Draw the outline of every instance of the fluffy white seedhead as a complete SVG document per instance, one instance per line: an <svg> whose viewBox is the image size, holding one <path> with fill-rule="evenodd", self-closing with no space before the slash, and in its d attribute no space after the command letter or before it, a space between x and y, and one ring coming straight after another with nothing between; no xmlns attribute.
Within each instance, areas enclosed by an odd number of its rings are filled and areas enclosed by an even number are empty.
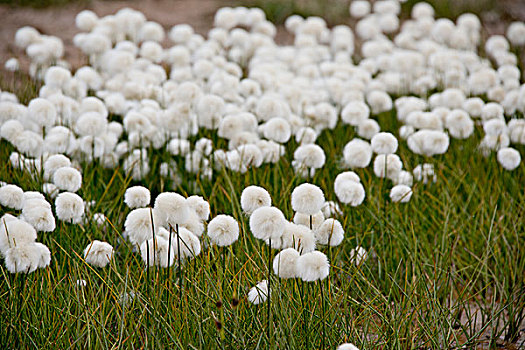
<svg viewBox="0 0 525 350"><path fill-rule="evenodd" d="M320 211L325 201L324 194L322 190L318 186L311 184L305 183L296 187L293 191L291 195L291 202L293 210L297 212L303 213L309 215L313 215L319 211Z"/></svg>
<svg viewBox="0 0 525 350"><path fill-rule="evenodd" d="M228 246L234 243L238 239L239 233L239 225L237 221L232 217L227 215L218 215L209 222L208 227L208 235L211 241L215 244L219 246Z"/></svg>
<svg viewBox="0 0 525 350"><path fill-rule="evenodd" d="M302 254L315 250L316 246L316 240L314 232L310 228L306 226L293 223L287 222L283 234L281 238L281 248L293 248L298 251Z"/></svg>
<svg viewBox="0 0 525 350"><path fill-rule="evenodd" d="M447 134L441 131L433 130L420 130L408 137L407 142L408 146L412 152L422 155L428 156L432 156L438 154L442 154L446 152L448 148L449 144L449 138Z"/></svg>
<svg viewBox="0 0 525 350"><path fill-rule="evenodd" d="M354 207L360 205L364 200L366 195L365 190L362 184L351 179L340 179L334 183L334 190L336 195L340 202L354 206Z"/></svg>
<svg viewBox="0 0 525 350"><path fill-rule="evenodd" d="M353 139L345 145L343 150L343 154L346 164L351 168L363 168L367 167L370 163L372 156L372 149L371 145L367 142L363 140L359 139Z"/></svg>
<svg viewBox="0 0 525 350"><path fill-rule="evenodd" d="M358 266L365 262L368 256L368 254L366 250L362 247L361 246L357 246L357 247L351 250L349 254L350 256L350 262Z"/></svg>
<svg viewBox="0 0 525 350"><path fill-rule="evenodd" d="M165 192L158 195L155 201L155 205L154 206L160 217L165 223L174 226L180 224L184 222L188 214L189 209L185 198L179 194L172 192Z"/></svg>
<svg viewBox="0 0 525 350"><path fill-rule="evenodd" d="M20 245L9 248L5 253L5 265L10 273L32 273L40 266L44 267L48 265L51 257L47 255L46 249L43 249L44 245L33 243L27 243L29 244Z"/></svg>
<svg viewBox="0 0 525 350"><path fill-rule="evenodd" d="M84 213L85 204L81 197L74 193L65 192L58 195L55 201L55 206L57 218L62 221L66 221L74 223L80 222Z"/></svg>
<svg viewBox="0 0 525 350"><path fill-rule="evenodd" d="M0 252L4 256L7 250L13 247L22 246L26 245L35 241L37 237L36 230L29 224L25 222L7 214L0 219Z"/></svg>
<svg viewBox="0 0 525 350"><path fill-rule="evenodd" d="M128 238L131 243L140 247L143 242L153 237L153 232L158 230L160 226L160 222L158 213L156 209L146 208L139 208L131 211L127 216L124 225Z"/></svg>
<svg viewBox="0 0 525 350"><path fill-rule="evenodd" d="M319 169L325 164L326 158L324 151L321 147L315 144L307 144L299 146L295 151L294 154L294 160L303 166L310 168Z"/></svg>
<svg viewBox="0 0 525 350"><path fill-rule="evenodd" d="M353 126L357 126L369 118L370 111L368 106L364 102L360 101L352 101L347 104L343 109L341 113L341 117L344 123L349 124Z"/></svg>
<svg viewBox="0 0 525 350"><path fill-rule="evenodd" d="M394 135L390 133L386 132L382 132L373 136L371 142L371 146L374 152L378 154L390 154L395 153L398 147L398 142Z"/></svg>
<svg viewBox="0 0 525 350"><path fill-rule="evenodd" d="M266 301L269 295L268 284L266 280L264 280L260 282L255 286L251 288L248 294L248 301L253 304L257 305Z"/></svg>
<svg viewBox="0 0 525 350"><path fill-rule="evenodd" d="M147 267L156 266L156 265L165 268L174 264L174 255L173 248L170 249L168 241L166 239L159 237L154 237L156 238L151 238L143 242L140 247L141 256L143 260Z"/></svg>
<svg viewBox="0 0 525 350"><path fill-rule="evenodd" d="M392 180L397 179L398 176L403 166L401 159L397 155L393 154L381 154L375 157L374 164L374 174L378 177L382 178L386 177Z"/></svg>
<svg viewBox="0 0 525 350"><path fill-rule="evenodd" d="M337 215L341 215L343 214L339 204L333 201L326 201L321 210L321 211L325 217L331 217Z"/></svg>
<svg viewBox="0 0 525 350"><path fill-rule="evenodd" d="M312 215L310 215L302 213L295 213L293 220L295 224L304 226L312 229L313 230L317 229L324 221L325 217L322 211L320 211Z"/></svg>
<svg viewBox="0 0 525 350"><path fill-rule="evenodd" d="M71 167L61 167L56 170L53 174L53 182L57 187L58 189L63 190L70 192L75 192L79 190L82 184L82 176L80 172L76 169Z"/></svg>
<svg viewBox="0 0 525 350"><path fill-rule="evenodd" d="M22 189L15 185L9 184L4 186L0 187L0 203L2 206L18 210L22 209L24 197L23 196L24 193Z"/></svg>
<svg viewBox="0 0 525 350"><path fill-rule="evenodd" d="M128 207L132 209L137 208L142 208L148 206L150 202L151 198L150 192L147 188L140 186L134 186L126 189L124 201Z"/></svg>
<svg viewBox="0 0 525 350"><path fill-rule="evenodd" d="M210 211L210 206L208 202L204 200L204 198L200 196L194 195L195 196L191 196L186 199L187 202L189 207L195 211L201 221L206 221L209 219Z"/></svg>
<svg viewBox="0 0 525 350"><path fill-rule="evenodd" d="M70 159L62 154L56 154L48 157L44 163L44 177L47 179L53 179L53 176L56 170L63 167L70 167L71 163Z"/></svg>
<svg viewBox="0 0 525 350"><path fill-rule="evenodd" d="M413 193L411 188L408 186L401 184L397 185L396 185L391 189L390 196L392 202L396 202L407 203L411 198Z"/></svg>
<svg viewBox="0 0 525 350"><path fill-rule="evenodd" d="M277 117L278 118L273 118L264 124L264 129L263 133L265 138L272 140L279 143L287 143L291 136L291 128L289 122L283 118Z"/></svg>
<svg viewBox="0 0 525 350"><path fill-rule="evenodd" d="M315 231L315 236L319 244L326 245L335 246L340 245L344 238L344 230L341 224L337 219L329 218L324 221Z"/></svg>
<svg viewBox="0 0 525 350"><path fill-rule="evenodd" d="M313 251L300 256L297 260L296 264L298 276L304 281L311 282L325 279L329 274L329 268L330 268L327 256L323 253L318 251Z"/></svg>
<svg viewBox="0 0 525 350"><path fill-rule="evenodd" d="M508 148L503 148L498 151L497 155L497 159L504 169L511 171L515 169L519 166L521 162L521 158L520 154L517 150L513 148L507 147Z"/></svg>
<svg viewBox="0 0 525 350"><path fill-rule="evenodd" d="M201 246L198 237L188 230L183 227L179 227L178 236L176 231L171 233L171 242L172 252L177 258L180 252L181 259L189 259L195 257L201 253ZM179 246L179 241L180 243L180 249Z"/></svg>
<svg viewBox="0 0 525 350"><path fill-rule="evenodd" d="M56 226L55 219L52 212L50 204L46 201L42 199L34 198L36 199L25 200L22 212L21 218L25 221L32 225L37 231L44 232L53 232Z"/></svg>
<svg viewBox="0 0 525 350"><path fill-rule="evenodd" d="M273 270L275 274L284 279L293 278L297 278L296 263L297 260L300 255L298 251L293 248L285 248L275 256L273 262Z"/></svg>
<svg viewBox="0 0 525 350"><path fill-rule="evenodd" d="M271 207L271 197L267 190L261 187L252 185L245 188L241 195L241 208L245 214L250 215L257 209L261 207Z"/></svg>
<svg viewBox="0 0 525 350"><path fill-rule="evenodd" d="M257 238L265 241L270 239L275 240L279 238L284 231L286 223L287 222L281 210L275 207L261 207L255 210L254 210L249 219L249 225L253 235Z"/></svg>
<svg viewBox="0 0 525 350"><path fill-rule="evenodd" d="M356 346L351 343L343 343L338 346L336 350L360 350Z"/></svg>
<svg viewBox="0 0 525 350"><path fill-rule="evenodd" d="M112 258L114 253L114 248L108 243L95 240L84 249L84 258L86 262L92 265L97 267L104 268L110 262Z"/></svg>

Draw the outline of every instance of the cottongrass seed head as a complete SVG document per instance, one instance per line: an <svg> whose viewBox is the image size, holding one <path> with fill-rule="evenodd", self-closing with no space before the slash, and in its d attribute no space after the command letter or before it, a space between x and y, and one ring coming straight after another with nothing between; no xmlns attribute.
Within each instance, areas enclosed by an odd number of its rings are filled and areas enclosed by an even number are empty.
<svg viewBox="0 0 525 350"><path fill-rule="evenodd" d="M275 239L281 236L285 228L286 220L281 210L275 207L261 207L252 212L249 221L250 230L256 238L263 240Z"/></svg>
<svg viewBox="0 0 525 350"><path fill-rule="evenodd" d="M209 222L208 227L208 235L211 241L215 244L219 246L228 246L234 243L238 239L239 233L239 225L237 221L232 217L228 215L218 215Z"/></svg>
<svg viewBox="0 0 525 350"><path fill-rule="evenodd" d="M95 240L84 249L84 258L86 262L92 265L97 267L104 268L109 263L112 258L114 253L114 249L109 243Z"/></svg>
<svg viewBox="0 0 525 350"><path fill-rule="evenodd" d="M141 208L148 206L151 199L150 190L142 186L134 186L128 188L125 193L124 202L130 209Z"/></svg>
<svg viewBox="0 0 525 350"><path fill-rule="evenodd" d="M267 280L263 280L250 289L248 293L248 300L251 304L257 305L266 301L269 295L268 285Z"/></svg>
<svg viewBox="0 0 525 350"><path fill-rule="evenodd" d="M298 276L305 282L311 282L325 279L329 274L329 264L327 256L323 253L318 251L313 251L300 256L296 262Z"/></svg>
<svg viewBox="0 0 525 350"><path fill-rule="evenodd" d="M298 251L293 248L286 248L281 251L274 257L273 264L273 270L275 274L284 279L293 278L297 278L296 262L300 255Z"/></svg>
<svg viewBox="0 0 525 350"><path fill-rule="evenodd" d="M271 207L271 197L267 190L261 187L252 185L247 187L242 191L241 198L241 208L245 214L250 215L257 209L261 207Z"/></svg>
<svg viewBox="0 0 525 350"><path fill-rule="evenodd" d="M291 199L292 207L294 211L310 215L312 215L320 211L325 201L324 192L317 186L309 183L305 183L296 187L293 191L291 195Z"/></svg>
<svg viewBox="0 0 525 350"><path fill-rule="evenodd" d="M331 218L327 218L321 226L316 229L314 233L318 243L323 245L338 246L343 241L344 237L344 230L341 224L338 220Z"/></svg>

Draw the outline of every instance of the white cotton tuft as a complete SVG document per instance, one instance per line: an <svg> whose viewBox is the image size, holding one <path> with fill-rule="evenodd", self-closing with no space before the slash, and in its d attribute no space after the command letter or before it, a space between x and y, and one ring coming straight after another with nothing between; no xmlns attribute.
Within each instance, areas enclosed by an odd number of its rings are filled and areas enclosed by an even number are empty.
<svg viewBox="0 0 525 350"><path fill-rule="evenodd" d="M329 262L326 255L324 253L317 251L313 251L300 256L296 262L298 276L304 281L311 282L325 279L329 274Z"/></svg>
<svg viewBox="0 0 525 350"><path fill-rule="evenodd" d="M397 155L393 154L381 154L375 157L374 164L374 172L377 177L384 178L386 177L392 180L397 179L398 176L403 166L401 159Z"/></svg>
<svg viewBox="0 0 525 350"><path fill-rule="evenodd" d="M286 222L285 228L283 234L281 238L281 248L293 248L298 251L302 254L315 250L316 246L316 240L314 232L307 225L303 225L294 223Z"/></svg>
<svg viewBox="0 0 525 350"><path fill-rule="evenodd" d="M467 113L462 110L457 109L452 111L447 115L445 123L450 135L455 138L460 139L465 139L472 135L474 131L474 123Z"/></svg>
<svg viewBox="0 0 525 350"><path fill-rule="evenodd" d="M54 172L53 177L53 182L60 190L64 190L70 192L75 192L79 190L81 186L82 182L82 176L80 172L76 169L71 167L61 167Z"/></svg>
<svg viewBox="0 0 525 350"><path fill-rule="evenodd" d="M307 145L302 145L297 148L294 153L294 158L299 164L308 168L312 168L317 169L321 168L325 164L326 158L324 151L321 147L315 144L305 144Z"/></svg>
<svg viewBox="0 0 525 350"><path fill-rule="evenodd" d="M409 202L411 198L413 193L410 187L402 184L398 184L400 185L396 185L391 189L390 196L392 202L398 202L405 203Z"/></svg>
<svg viewBox="0 0 525 350"><path fill-rule="evenodd" d="M293 278L297 278L296 262L300 255L298 251L293 248L286 248L281 251L274 257L273 264L273 270L275 274L284 279Z"/></svg>
<svg viewBox="0 0 525 350"><path fill-rule="evenodd" d="M284 231L286 223L287 222L282 212L277 207L258 207L251 215L249 221L250 230L255 237L262 240L277 239L281 237Z"/></svg>
<svg viewBox="0 0 525 350"><path fill-rule="evenodd" d="M179 227L178 236L176 231L171 233L171 246L173 251L172 254L177 258L180 250L180 259L189 259L198 256L201 252L201 247L200 242L197 236L190 231L183 227ZM179 246L179 241L180 243L180 249Z"/></svg>
<svg viewBox="0 0 525 350"><path fill-rule="evenodd" d="M3 256L9 248L19 246L23 246L33 242L36 240L37 236L36 230L28 223L11 216L4 215L0 220L0 252Z"/></svg>
<svg viewBox="0 0 525 350"><path fill-rule="evenodd" d="M329 218L324 221L322 225L315 230L315 235L318 243L323 245L338 246L343 241L344 237L344 230L341 224L337 219Z"/></svg>
<svg viewBox="0 0 525 350"><path fill-rule="evenodd" d="M511 171L515 169L520 165L521 161L521 157L519 152L515 148L505 147L507 148L502 148L498 151L497 155L497 159L504 169Z"/></svg>
<svg viewBox="0 0 525 350"><path fill-rule="evenodd" d="M108 243L95 240L85 248L83 253L85 261L90 264L97 267L104 268L111 260L114 254L114 250L112 246Z"/></svg>
<svg viewBox="0 0 525 350"><path fill-rule="evenodd" d="M237 221L232 217L227 215L218 215L209 222L208 227L208 235L211 241L215 244L219 246L228 246L234 243L238 239L239 235L239 225Z"/></svg>
<svg viewBox="0 0 525 350"><path fill-rule="evenodd" d="M358 266L365 262L368 256L368 254L366 250L360 246L357 246L357 247L351 250L349 254L350 256L350 262Z"/></svg>
<svg viewBox="0 0 525 350"><path fill-rule="evenodd" d="M151 199L150 190L142 186L134 186L128 188L125 193L124 201L129 208L132 209L139 208L143 208L149 205Z"/></svg>
<svg viewBox="0 0 525 350"><path fill-rule="evenodd" d="M271 199L270 195L267 190L261 187L252 185L245 188L241 195L241 208L245 214L250 215L257 209L261 207L271 207Z"/></svg>
<svg viewBox="0 0 525 350"><path fill-rule="evenodd" d="M449 138L447 134L441 131L433 130L420 130L408 137L407 142L408 146L412 152L422 155L428 156L432 156L438 154L442 154L446 152L448 148L449 144Z"/></svg>
<svg viewBox="0 0 525 350"><path fill-rule="evenodd" d="M353 176L346 176L345 174L343 178L341 174L336 178L336 181L334 183L334 190L337 197L342 203L350 205L354 207L360 205L364 200L366 195L365 190L362 184L354 179Z"/></svg>
<svg viewBox="0 0 525 350"><path fill-rule="evenodd" d="M47 179L53 179L53 176L56 170L63 167L70 167L71 163L70 159L62 154L55 154L50 156L45 160L44 165L44 177Z"/></svg>
<svg viewBox="0 0 525 350"><path fill-rule="evenodd" d="M7 270L11 273L32 273L39 267L42 254L40 247L34 243L29 243L29 244L14 246L8 249L5 253L5 263Z"/></svg>
<svg viewBox="0 0 525 350"><path fill-rule="evenodd" d="M291 202L293 210L297 212L303 213L308 215L312 215L320 211L325 201L324 194L322 190L318 186L311 184L306 183L298 186L294 189L291 195Z"/></svg>
<svg viewBox="0 0 525 350"><path fill-rule="evenodd" d="M155 205L154 206L160 217L165 223L171 225L175 227L176 224L180 224L184 222L189 210L188 205L185 198L179 194L172 192L165 192L158 195L155 201Z"/></svg>
<svg viewBox="0 0 525 350"><path fill-rule="evenodd" d="M51 232L55 230L56 226L55 219L52 213L50 205L45 200L39 199L33 199L31 200L26 200L23 207L22 212L21 218L25 221L32 225L37 231L44 232Z"/></svg>
<svg viewBox="0 0 525 350"><path fill-rule="evenodd" d="M18 210L22 209L24 197L23 194L24 194L23 190L19 187L15 185L10 184L0 187L0 203L2 206Z"/></svg>
<svg viewBox="0 0 525 350"><path fill-rule="evenodd" d="M173 245L170 249L168 240L161 237L154 237L156 238L151 238L143 242L140 247L141 256L143 260L147 267L155 266L156 265L161 267L166 268L173 265L174 261L174 252Z"/></svg>
<svg viewBox="0 0 525 350"><path fill-rule="evenodd" d="M74 193L65 192L58 195L55 201L55 206L57 218L60 220L69 222L76 223L80 222L84 213L84 209L85 205L81 197Z"/></svg>
<svg viewBox="0 0 525 350"><path fill-rule="evenodd" d="M372 156L372 148L369 143L363 140L357 138L352 140L346 144L343 150L343 154L346 164L351 168L364 168L368 166L371 160Z"/></svg>
<svg viewBox="0 0 525 350"><path fill-rule="evenodd" d="M368 106L364 102L360 101L352 101L347 104L343 109L341 113L341 118L343 122L349 124L353 126L357 126L369 118L370 111Z"/></svg>
<svg viewBox="0 0 525 350"><path fill-rule="evenodd" d="M263 303L267 300L269 293L267 280L263 280L249 290L248 295L248 301L253 304L256 305Z"/></svg>
<svg viewBox="0 0 525 350"><path fill-rule="evenodd" d="M129 241L134 245L140 246L143 242L153 237L153 230L157 231L159 229L160 225L159 215L155 209L147 208L138 208L129 212L126 218L124 225Z"/></svg>
<svg viewBox="0 0 525 350"><path fill-rule="evenodd" d="M382 132L373 136L371 140L371 146L373 151L378 154L391 154L395 153L398 147L398 142L394 135L390 133L386 132Z"/></svg>
<svg viewBox="0 0 525 350"><path fill-rule="evenodd" d="M338 346L336 350L360 350L356 346L351 343L343 343Z"/></svg>
<svg viewBox="0 0 525 350"><path fill-rule="evenodd" d="M195 195L187 198L186 201L189 207L195 211L198 217L201 221L206 221L209 219L210 211L210 206L208 202L204 200L204 198L200 196Z"/></svg>
<svg viewBox="0 0 525 350"><path fill-rule="evenodd" d="M283 118L277 117L271 119L265 123L263 127L263 131L264 137L270 140L280 143L287 143L291 136L291 128L289 122Z"/></svg>

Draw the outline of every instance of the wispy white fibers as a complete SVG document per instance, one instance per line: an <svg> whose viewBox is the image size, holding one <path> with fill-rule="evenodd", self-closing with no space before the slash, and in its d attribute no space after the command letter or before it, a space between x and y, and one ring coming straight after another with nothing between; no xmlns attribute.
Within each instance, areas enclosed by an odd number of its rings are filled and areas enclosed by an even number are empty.
<svg viewBox="0 0 525 350"><path fill-rule="evenodd" d="M124 201L128 207L132 209L145 207L149 205L151 197L149 189L142 186L134 186L128 188L125 193Z"/></svg>
<svg viewBox="0 0 525 350"><path fill-rule="evenodd" d="M322 211L320 211L312 215L310 215L298 212L294 214L293 221L296 224L305 226L309 228L310 228L310 223L311 221L311 226L313 230L317 229L324 221L325 217Z"/></svg>
<svg viewBox="0 0 525 350"><path fill-rule="evenodd" d="M371 142L371 146L373 151L378 154L390 154L395 153L398 147L398 142L394 135L390 133L386 132L380 132L372 137Z"/></svg>
<svg viewBox="0 0 525 350"><path fill-rule="evenodd" d="M520 154L517 150L513 148L507 147L508 148L503 148L498 151L497 155L497 159L504 169L511 171L515 169L519 166L521 162L521 158Z"/></svg>
<svg viewBox="0 0 525 350"><path fill-rule="evenodd" d="M218 215L209 222L208 227L208 235L211 241L215 244L219 246L228 246L234 243L238 239L239 233L239 225L237 221L232 217L227 215Z"/></svg>
<svg viewBox="0 0 525 350"><path fill-rule="evenodd" d="M368 166L371 160L372 156L372 149L371 145L367 142L363 140L355 138L346 144L343 150L343 154L346 164L351 168L363 168Z"/></svg>
<svg viewBox="0 0 525 350"><path fill-rule="evenodd" d="M113 247L108 243L95 240L84 249L84 258L86 262L92 265L97 267L104 268L111 260L113 256L114 252Z"/></svg>
<svg viewBox="0 0 525 350"><path fill-rule="evenodd" d="M186 199L188 206L195 211L199 219L203 221L207 221L209 219L210 211L210 206L208 202L204 200L204 198L200 196L194 195L195 196L191 196Z"/></svg>
<svg viewBox="0 0 525 350"><path fill-rule="evenodd" d="M33 242L27 244L14 246L8 249L5 253L5 263L6 267L10 273L30 273L35 271L40 265L47 266L45 263L47 260L47 255L44 256L41 263L41 259L46 250L41 247L44 245L39 245Z"/></svg>
<svg viewBox="0 0 525 350"><path fill-rule="evenodd" d="M267 190L261 187L252 185L245 188L241 195L241 208L245 214L250 215L257 209L261 207L267 207L271 206L271 199L270 195Z"/></svg>
<svg viewBox="0 0 525 350"><path fill-rule="evenodd" d="M316 238L314 233L308 226L287 222L286 223L285 229L281 238L281 248L293 248L303 254L315 250L316 246Z"/></svg>
<svg viewBox="0 0 525 350"><path fill-rule="evenodd" d="M171 240L172 254L178 257L180 251L180 259L186 259L193 258L201 253L201 247L199 239L190 231L183 227L178 227L178 237L176 232L171 232ZM180 243L180 249L179 246L179 241Z"/></svg>
<svg viewBox="0 0 525 350"><path fill-rule="evenodd" d="M334 182L334 190L337 197L342 203L350 205L354 207L360 205L364 201L365 197L365 190L363 186L360 182L360 180L356 173L350 172L343 172L337 176Z"/></svg>
<svg viewBox="0 0 525 350"><path fill-rule="evenodd" d="M23 203L23 195L24 193L22 189L15 185L9 184L4 186L0 187L0 204L6 207L19 210L22 209Z"/></svg>
<svg viewBox="0 0 525 350"><path fill-rule="evenodd" d="M356 346L351 343L343 343L338 346L336 350L360 350Z"/></svg>
<svg viewBox="0 0 525 350"><path fill-rule="evenodd" d="M157 265L164 268L173 265L174 261L174 251L172 246L170 250L168 240L160 237L154 237L156 238L151 238L143 242L140 247L141 256L145 264L149 267Z"/></svg>
<svg viewBox="0 0 525 350"><path fill-rule="evenodd" d="M374 164L374 173L377 177L384 178L386 177L392 180L397 179L399 174L402 169L403 165L400 157L395 154L381 154L375 157Z"/></svg>
<svg viewBox="0 0 525 350"><path fill-rule="evenodd" d="M298 276L304 281L309 282L325 279L329 274L329 270L330 268L328 260L325 254L321 252L317 251L313 251L300 256L296 262Z"/></svg>
<svg viewBox="0 0 525 350"><path fill-rule="evenodd" d="M250 230L256 238L266 241L270 239L276 239L280 238L285 228L286 220L282 212L277 207L261 207L252 212L249 221Z"/></svg>
<svg viewBox="0 0 525 350"><path fill-rule="evenodd" d="M188 205L185 198L179 194L172 192L165 192L158 195L155 201L155 208L158 214L160 219L165 223L174 226L181 223L185 221L185 219L188 214Z"/></svg>
<svg viewBox="0 0 525 350"><path fill-rule="evenodd" d="M324 194L322 190L317 186L309 183L305 183L298 186L292 191L291 198L291 202L293 210L297 212L303 213L308 215L312 215L320 211L325 201Z"/></svg>
<svg viewBox="0 0 525 350"><path fill-rule="evenodd" d="M334 246L338 245L343 241L344 237L344 230L341 224L337 219L329 218L324 221L322 225L318 227L315 231L315 236L319 244Z"/></svg>
<svg viewBox="0 0 525 350"><path fill-rule="evenodd" d="M368 254L366 250L362 247L361 246L357 246L357 247L352 249L349 254L350 260L350 262L358 266L365 262L368 256Z"/></svg>
<svg viewBox="0 0 525 350"><path fill-rule="evenodd" d="M18 246L24 246L35 241L37 237L36 231L30 224L11 216L4 215L0 220L0 252L5 255L8 249Z"/></svg>
<svg viewBox="0 0 525 350"><path fill-rule="evenodd" d="M57 217L59 220L71 222L76 223L80 222L84 213L84 202L81 197L74 193L65 192L58 195L55 201L55 206Z"/></svg>
<svg viewBox="0 0 525 350"><path fill-rule="evenodd" d="M399 202L404 203L409 202L411 198L413 193L411 188L407 185L399 184L400 185L396 185L391 189L390 196L392 202Z"/></svg>
<svg viewBox="0 0 525 350"><path fill-rule="evenodd" d="M124 225L129 241L134 245L138 245L140 247L143 242L153 237L153 229L158 230L160 225L159 224L158 213L156 209L144 208L137 208L128 213Z"/></svg>
<svg viewBox="0 0 525 350"><path fill-rule="evenodd" d="M24 201L21 218L25 221L32 225L37 231L46 232L53 232L56 226L55 219L52 212L51 207L49 203L43 199L39 198L25 199Z"/></svg>
<svg viewBox="0 0 525 350"><path fill-rule="evenodd" d="M266 301L269 295L268 286L267 280L263 280L250 289L248 293L248 301L253 304L257 305Z"/></svg>
<svg viewBox="0 0 525 350"><path fill-rule="evenodd" d="M53 177L53 182L60 190L64 190L70 192L75 192L79 190L81 186L82 182L82 177L80 173L77 169L70 167L61 167L54 172Z"/></svg>
<svg viewBox="0 0 525 350"><path fill-rule="evenodd" d="M296 278L297 276L296 261L300 255L298 251L293 248L286 248L281 251L274 257L273 264L273 269L274 273L280 277L285 279L292 278Z"/></svg>

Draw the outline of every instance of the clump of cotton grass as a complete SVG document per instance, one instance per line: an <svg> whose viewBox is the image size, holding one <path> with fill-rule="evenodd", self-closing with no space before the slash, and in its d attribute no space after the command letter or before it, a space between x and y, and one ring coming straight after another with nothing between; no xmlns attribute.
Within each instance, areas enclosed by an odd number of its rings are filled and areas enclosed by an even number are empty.
<svg viewBox="0 0 525 350"><path fill-rule="evenodd" d="M76 192L80 189L82 182L82 176L80 172L76 169L71 167L62 167L53 172L53 182L57 187L58 189L70 192Z"/></svg>
<svg viewBox="0 0 525 350"><path fill-rule="evenodd" d="M23 205L21 218L25 221L32 225L37 231L44 232L50 232L54 231L56 226L55 219L52 212L50 204L44 199L39 198L34 198L30 199L25 199Z"/></svg>
<svg viewBox="0 0 525 350"><path fill-rule="evenodd" d="M322 211L320 211L312 215L310 215L302 213L295 213L293 219L293 221L295 224L304 226L308 228L312 227L313 230L317 229L324 221L325 217Z"/></svg>
<svg viewBox="0 0 525 350"><path fill-rule="evenodd" d="M276 275L283 279L296 278L297 274L296 262L300 255L300 254L296 249L292 248L287 248L282 250L274 257L273 264L273 270Z"/></svg>
<svg viewBox="0 0 525 350"><path fill-rule="evenodd" d="M0 187L0 203L2 206L18 210L22 209L23 205L23 201L24 197L23 196L24 192L21 188L13 184L9 184L4 186Z"/></svg>
<svg viewBox="0 0 525 350"><path fill-rule="evenodd" d="M316 238L314 233L308 226L287 222L280 243L280 248L293 248L298 251L302 254L316 250Z"/></svg>
<svg viewBox="0 0 525 350"><path fill-rule="evenodd" d="M37 236L36 230L31 225L8 214L5 214L0 220L0 251L4 256L9 248L17 246L23 246L33 242L36 240Z"/></svg>
<svg viewBox="0 0 525 350"><path fill-rule="evenodd" d="M213 243L221 247L230 245L237 241L239 234L239 225L237 221L232 217L227 215L218 215L209 222L208 227L208 236Z"/></svg>
<svg viewBox="0 0 525 350"><path fill-rule="evenodd" d="M351 263L357 266L359 266L365 262L368 257L368 253L367 252L363 247L359 246L356 246L358 247L352 249L349 254L349 259Z"/></svg>
<svg viewBox="0 0 525 350"><path fill-rule="evenodd" d="M85 206L84 202L81 197L74 193L65 192L58 195L55 201L55 206L57 218L62 221L73 223L77 223L81 222L84 212Z"/></svg>
<svg viewBox="0 0 525 350"><path fill-rule="evenodd" d="M397 185L396 185L391 189L390 193L390 197L393 203L394 202L398 202L405 203L409 202L411 198L413 193L411 188L408 186L401 184Z"/></svg>
<svg viewBox="0 0 525 350"><path fill-rule="evenodd" d="M315 236L318 243L324 245L337 246L343 242L344 236L344 230L340 222L336 219L328 218L315 230Z"/></svg>
<svg viewBox="0 0 525 350"><path fill-rule="evenodd" d="M5 253L5 263L7 270L11 273L32 273L38 268L45 268L50 264L51 258L49 249L44 244L33 242L30 243L11 247Z"/></svg>
<svg viewBox="0 0 525 350"><path fill-rule="evenodd" d="M144 241L153 238L153 234L159 229L160 221L157 210L149 208L138 208L129 212L126 218L124 225L128 240L132 243L132 245L140 247Z"/></svg>
<svg viewBox="0 0 525 350"><path fill-rule="evenodd" d="M339 215L343 215L340 207L339 204L333 201L326 201L321 210L322 214L323 212L324 217L330 217Z"/></svg>
<svg viewBox="0 0 525 350"><path fill-rule="evenodd" d="M149 205L151 199L150 190L142 186L134 186L128 188L125 193L124 201L127 206L131 209L139 208L143 208Z"/></svg>
<svg viewBox="0 0 525 350"><path fill-rule="evenodd" d="M320 211L325 201L324 192L317 186L309 183L305 183L298 186L292 191L291 198L291 202L293 210L297 212L302 213L309 215L312 215Z"/></svg>
<svg viewBox="0 0 525 350"><path fill-rule="evenodd" d="M264 281L259 282L253 287L249 290L248 295L248 301L253 304L256 305L266 302L269 296L270 292L267 280L262 280Z"/></svg>
<svg viewBox="0 0 525 350"><path fill-rule="evenodd" d="M303 281L308 282L312 282L325 279L329 274L329 263L327 258L325 254L321 252L317 251L313 251L302 255L298 258L296 262L297 274Z"/></svg>
<svg viewBox="0 0 525 350"><path fill-rule="evenodd" d="M337 176L334 182L334 190L337 197L341 203L348 204L354 207L359 206L364 200L366 195L365 190L363 186L360 182L359 176L353 172L343 172Z"/></svg>
<svg viewBox="0 0 525 350"><path fill-rule="evenodd" d="M271 197L267 190L261 187L252 185L245 188L241 195L241 207L243 211L246 215L250 215L257 209L261 207L271 207Z"/></svg>
<svg viewBox="0 0 525 350"><path fill-rule="evenodd" d="M177 232L171 234L171 245L173 252L178 259L179 267L180 268L182 258L183 259L189 259L198 256L201 252L201 245L199 239L192 232L187 229L183 227L179 227Z"/></svg>
<svg viewBox="0 0 525 350"><path fill-rule="evenodd" d="M102 268L106 267L113 258L114 250L112 246L109 243L95 240L84 249L84 260L88 263L94 266Z"/></svg>
<svg viewBox="0 0 525 350"><path fill-rule="evenodd" d="M420 164L415 167L412 172L413 176L416 181L422 181L424 185L430 182L436 182L437 180L437 175L435 174L434 165L429 163L423 163L425 164Z"/></svg>
<svg viewBox="0 0 525 350"><path fill-rule="evenodd" d="M506 147L499 150L498 149L497 158L498 161L505 170L511 171L515 169L520 165L521 161L521 157L519 152L515 148Z"/></svg>
<svg viewBox="0 0 525 350"><path fill-rule="evenodd" d="M210 211L210 206L208 202L202 197L200 196L194 195L187 198L186 201L190 209L194 210L198 217L201 221L206 221L209 219Z"/></svg>

